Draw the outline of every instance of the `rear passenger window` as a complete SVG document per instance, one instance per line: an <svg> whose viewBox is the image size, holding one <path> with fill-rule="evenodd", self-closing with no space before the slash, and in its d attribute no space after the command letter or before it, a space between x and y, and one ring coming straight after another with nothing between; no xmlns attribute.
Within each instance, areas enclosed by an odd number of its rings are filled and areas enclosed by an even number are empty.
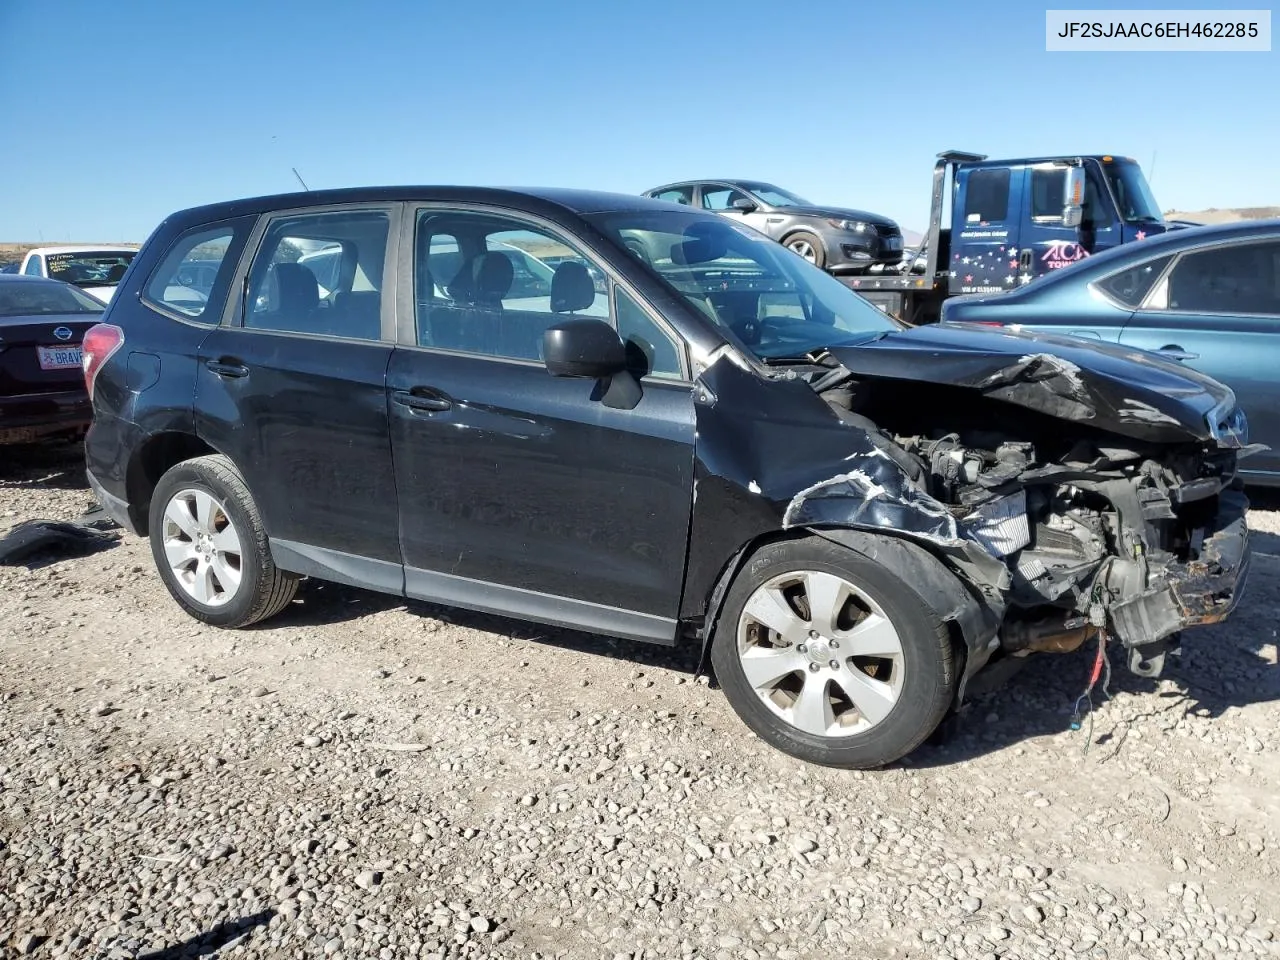
<svg viewBox="0 0 1280 960"><path fill-rule="evenodd" d="M973 170L968 176L965 194L965 219L967 223L998 222L1005 220L1007 216L1010 185L1010 170L1006 168Z"/></svg>
<svg viewBox="0 0 1280 960"><path fill-rule="evenodd" d="M155 305L163 307L186 317L216 323L222 298L215 289L218 279L226 281L252 224L252 218L245 218L239 221L198 228L181 235L149 278L143 296Z"/></svg>
<svg viewBox="0 0 1280 960"><path fill-rule="evenodd" d="M422 346L512 359L541 360L543 334L548 327L570 316L609 318L608 288L604 274L571 245L550 233L509 218L477 213L424 211L417 223L415 295L417 342Z"/></svg>
<svg viewBox="0 0 1280 960"><path fill-rule="evenodd" d="M692 201L693 187L680 187L661 191L653 195L654 199L686 205L692 205Z"/></svg>
<svg viewBox="0 0 1280 960"><path fill-rule="evenodd" d="M1135 265L1117 272L1098 281L1098 286L1124 306L1136 309L1143 301L1163 272L1172 257L1166 256Z"/></svg>
<svg viewBox="0 0 1280 960"><path fill-rule="evenodd" d="M245 328L351 339L381 340L382 287L390 216L382 210L353 210L282 217L270 222L250 269L248 294L243 321Z"/></svg>

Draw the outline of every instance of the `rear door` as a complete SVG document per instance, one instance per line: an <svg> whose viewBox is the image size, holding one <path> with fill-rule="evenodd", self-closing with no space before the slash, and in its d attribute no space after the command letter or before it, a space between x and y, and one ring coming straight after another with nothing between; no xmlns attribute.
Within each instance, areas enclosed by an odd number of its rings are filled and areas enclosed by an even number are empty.
<svg viewBox="0 0 1280 960"><path fill-rule="evenodd" d="M201 345L197 374L196 415L198 433L238 464L260 508L278 562L288 569L397 592L403 587L399 557L397 504L386 409L385 378L394 340L393 280L399 206L372 204L289 211L263 220L249 244L255 252L238 289L245 291L233 324L214 329ZM334 289L322 296L317 276L301 260L304 250L324 241L342 246L343 258Z"/></svg>
<svg viewBox="0 0 1280 960"><path fill-rule="evenodd" d="M1120 343L1163 353L1209 375L1231 387L1249 420L1251 441L1268 445L1271 449L1242 460L1242 467L1250 471L1280 472L1280 244L1280 240L1257 240L1215 245L1182 254L1154 287L1123 331Z"/></svg>
<svg viewBox="0 0 1280 960"><path fill-rule="evenodd" d="M1021 212L1024 167L962 167L957 172L952 235L949 294L994 293L1006 292L1032 279L1029 258L1019 259Z"/></svg>

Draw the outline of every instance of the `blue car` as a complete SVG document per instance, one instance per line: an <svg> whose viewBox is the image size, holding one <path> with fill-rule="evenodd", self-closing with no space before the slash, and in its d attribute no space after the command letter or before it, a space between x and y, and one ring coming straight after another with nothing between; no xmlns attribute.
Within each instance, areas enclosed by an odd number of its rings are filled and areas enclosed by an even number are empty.
<svg viewBox="0 0 1280 960"><path fill-rule="evenodd" d="M1243 460L1241 473L1250 484L1280 487L1280 218L1183 229L1110 249L1049 274L1020 289L1005 294L956 298L945 303L940 321L946 324L976 323L1105 340L1155 353L1187 364L1232 388L1248 420L1250 442L1270 447Z"/></svg>

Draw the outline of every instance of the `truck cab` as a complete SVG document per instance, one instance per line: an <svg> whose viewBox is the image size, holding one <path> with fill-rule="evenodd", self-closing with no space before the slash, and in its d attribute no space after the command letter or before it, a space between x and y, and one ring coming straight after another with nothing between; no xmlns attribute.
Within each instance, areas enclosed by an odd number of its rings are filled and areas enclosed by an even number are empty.
<svg viewBox="0 0 1280 960"><path fill-rule="evenodd" d="M1141 169L1132 159L1107 155L992 161L970 155L954 164L950 228L949 294L995 293L1014 289L1045 273L1122 243L1138 241L1175 227L1164 219Z"/></svg>
<svg viewBox="0 0 1280 960"><path fill-rule="evenodd" d="M984 155L957 151L938 153L933 173L929 227L920 247L895 266L879 266L860 276L838 278L891 316L913 326L938 322L944 300L956 295L1001 293L1019 288L1051 270L1061 268L1102 250L1193 224L1165 221L1139 165L1127 157L1093 155L991 160Z"/></svg>

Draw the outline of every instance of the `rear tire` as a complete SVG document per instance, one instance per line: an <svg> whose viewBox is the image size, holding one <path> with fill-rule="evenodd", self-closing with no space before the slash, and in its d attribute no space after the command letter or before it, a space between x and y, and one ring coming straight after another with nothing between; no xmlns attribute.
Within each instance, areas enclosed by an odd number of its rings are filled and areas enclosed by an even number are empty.
<svg viewBox="0 0 1280 960"><path fill-rule="evenodd" d="M825 268L826 258L825 248L821 239L814 234L802 231L792 234L785 239L784 245L790 250L809 262L820 268Z"/></svg>
<svg viewBox="0 0 1280 960"><path fill-rule="evenodd" d="M955 658L947 626L908 585L863 555L817 537L766 544L749 559L730 588L712 638L712 664L731 705L745 723L769 744L798 759L827 766L864 769L884 766L910 753L938 727L954 698L957 682Z"/></svg>
<svg viewBox="0 0 1280 960"><path fill-rule="evenodd" d="M170 594L189 615L211 625L226 628L241 628L272 617L286 607L296 594L299 578L274 566L261 516L242 476L230 460L220 454L189 459L171 468L161 478L152 495L149 520L149 536L155 563Z"/></svg>

